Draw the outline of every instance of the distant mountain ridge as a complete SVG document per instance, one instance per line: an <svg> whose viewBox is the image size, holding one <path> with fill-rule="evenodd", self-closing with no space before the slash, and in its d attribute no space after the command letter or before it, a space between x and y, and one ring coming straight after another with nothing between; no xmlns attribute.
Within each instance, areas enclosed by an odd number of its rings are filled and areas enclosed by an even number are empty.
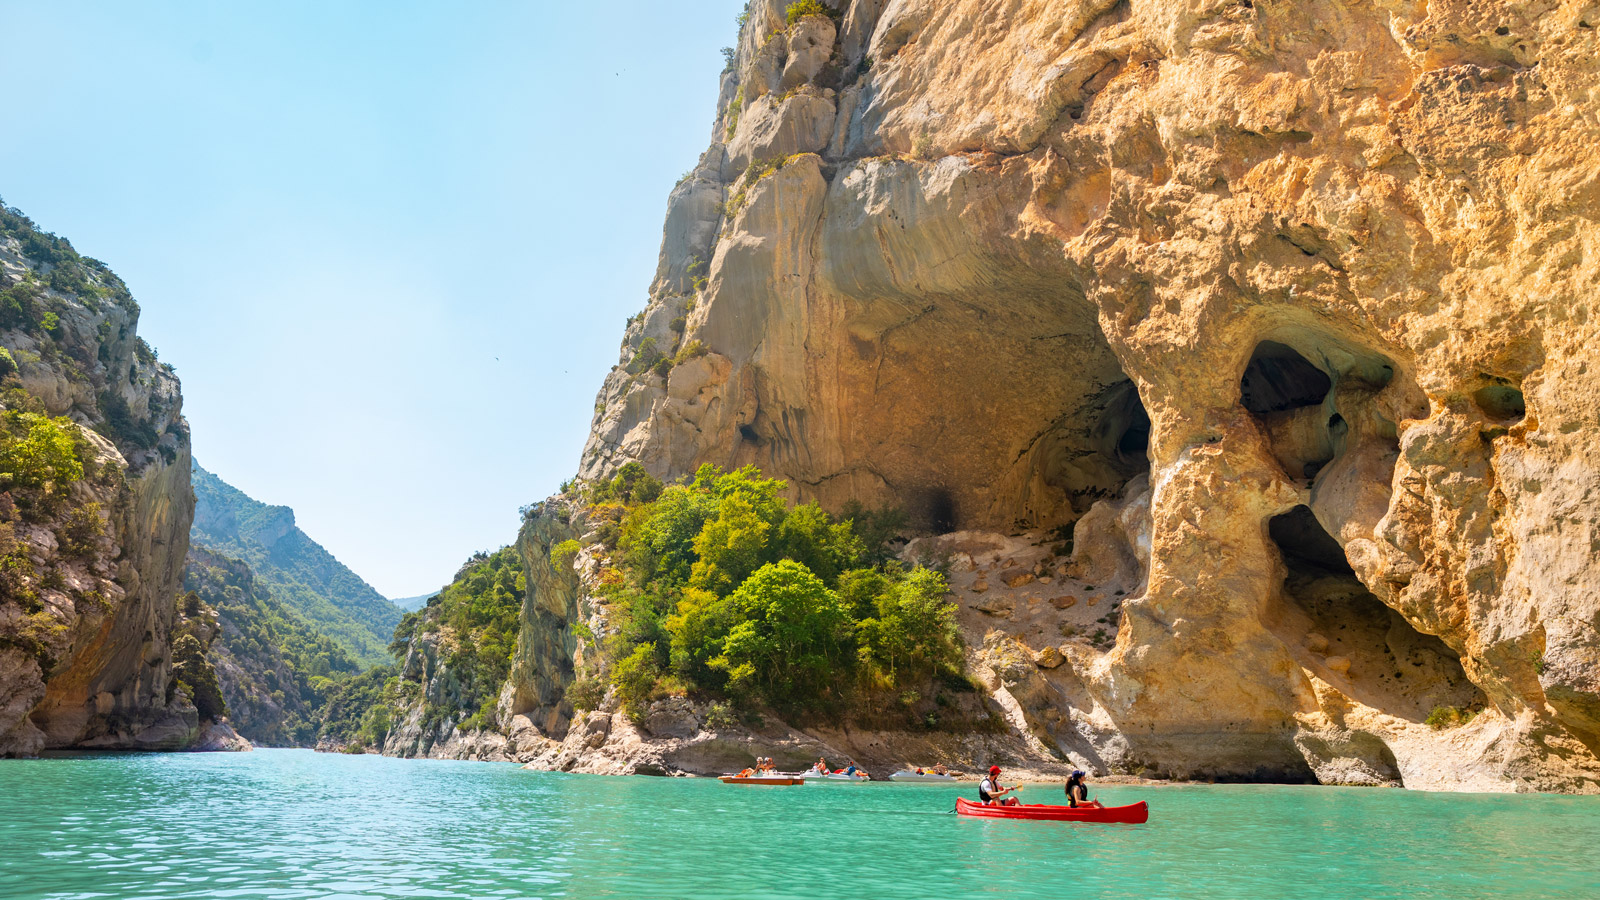
<svg viewBox="0 0 1600 900"><path fill-rule="evenodd" d="M442 589L438 589L424 594L411 597L395 599L391 601L395 606L405 612L410 612L423 608L429 599L441 593Z"/></svg>
<svg viewBox="0 0 1600 900"><path fill-rule="evenodd" d="M244 561L275 597L350 651L362 663L372 665L388 662L387 648L402 611L298 528L291 507L268 505L252 498L195 463L191 476L197 505L190 540L208 549Z"/></svg>

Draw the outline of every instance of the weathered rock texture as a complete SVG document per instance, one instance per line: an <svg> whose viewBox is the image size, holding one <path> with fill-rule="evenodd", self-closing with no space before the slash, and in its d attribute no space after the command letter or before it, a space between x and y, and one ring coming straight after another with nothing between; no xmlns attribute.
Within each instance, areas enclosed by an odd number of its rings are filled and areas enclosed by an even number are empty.
<svg viewBox="0 0 1600 900"><path fill-rule="evenodd" d="M631 459L668 478L705 463L757 464L807 499L899 504L928 532L1072 529L1075 594L991 597L985 616L1027 618L986 648L1072 623L1092 585L1125 591L1099 645L1079 644L1008 689L1048 750L1105 769L1182 776L1297 778L1451 788L1593 791L1600 787L1600 505L1600 368L1592 373L1600 276L1600 5L1590 0L1007 0L838 0L839 17L784 28L781 0L754 0L720 96L712 147L671 196L658 275L603 392L580 474L595 478ZM1469 724L1437 730L1422 724L1434 709L1482 710ZM982 551L988 592L1028 590L1002 583Z"/></svg>
<svg viewBox="0 0 1600 900"><path fill-rule="evenodd" d="M78 257L67 242L37 232L20 215L8 210L0 234L0 290L15 290L3 312L0 341L17 370L4 378L5 404L72 418L93 453L89 475L48 504L39 490L26 503L19 487L0 495L0 528L13 544L0 550L14 560L0 605L0 755L27 755L54 748L179 749L193 745L202 728L194 706L173 678L170 646L193 506L189 480L190 445L177 378L136 335L138 308L119 279L102 265Z"/></svg>

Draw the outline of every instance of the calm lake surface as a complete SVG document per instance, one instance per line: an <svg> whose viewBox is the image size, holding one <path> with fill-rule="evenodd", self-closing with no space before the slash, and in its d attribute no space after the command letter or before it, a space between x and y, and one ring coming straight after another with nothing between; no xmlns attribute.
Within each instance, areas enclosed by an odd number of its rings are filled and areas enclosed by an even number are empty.
<svg viewBox="0 0 1600 900"><path fill-rule="evenodd" d="M941 898L945 897L1096 898L1587 898L1600 897L1600 798L1425 794L1394 790L1240 786L1107 787L1099 795L1111 804L1149 800L1152 818L1144 827L971 820L948 814L958 790L947 786L875 784L765 788L726 786L710 779L611 778L528 772L511 765L344 757L297 750L238 754L115 755L0 762L0 898L26 898ZM1060 790L1035 785L1023 799L1053 803Z"/></svg>

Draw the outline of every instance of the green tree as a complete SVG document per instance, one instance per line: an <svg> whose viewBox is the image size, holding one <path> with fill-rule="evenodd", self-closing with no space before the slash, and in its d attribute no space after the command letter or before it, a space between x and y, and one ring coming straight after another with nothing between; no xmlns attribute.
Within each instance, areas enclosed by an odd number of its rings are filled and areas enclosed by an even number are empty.
<svg viewBox="0 0 1600 900"><path fill-rule="evenodd" d="M734 494L721 500L716 516L705 524L692 544L696 559L691 568L690 585L724 596L743 582L767 560L770 537L774 529L774 520L782 517L782 507L758 509L746 494Z"/></svg>
<svg viewBox="0 0 1600 900"><path fill-rule="evenodd" d="M713 689L721 689L726 673L711 666L709 661L722 654L724 640L737 618L732 601L702 589L690 588L684 590L673 613L666 618L665 626L670 642L670 661L672 670L689 683Z"/></svg>
<svg viewBox="0 0 1600 900"><path fill-rule="evenodd" d="M214 670L206 658L206 649L193 634L185 633L179 636L172 646L174 664L172 670L172 677L190 693L201 720L206 721L217 721L228 713Z"/></svg>
<svg viewBox="0 0 1600 900"><path fill-rule="evenodd" d="M799 561L830 586L835 585L840 574L860 561L865 551L861 540L855 535L849 522L837 522L814 502L790 509L778 529L776 547L778 557Z"/></svg>
<svg viewBox="0 0 1600 900"><path fill-rule="evenodd" d="M960 651L954 604L947 599L948 585L939 572L919 567L894 578L875 600L876 616L861 620L857 626L862 652L897 683L903 683L913 677L924 677L942 669L959 667Z"/></svg>
<svg viewBox="0 0 1600 900"><path fill-rule="evenodd" d="M780 705L803 705L824 695L838 666L849 663L849 618L836 594L802 564L790 559L762 566L729 597L739 621L729 630L720 655L710 661L710 665L727 673L729 690L738 695L757 696Z"/></svg>

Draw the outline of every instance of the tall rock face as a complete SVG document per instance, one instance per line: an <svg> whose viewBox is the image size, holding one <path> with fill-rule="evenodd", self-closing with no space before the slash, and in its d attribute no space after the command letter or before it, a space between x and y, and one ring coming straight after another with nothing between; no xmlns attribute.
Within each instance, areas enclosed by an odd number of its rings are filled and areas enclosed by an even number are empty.
<svg viewBox="0 0 1600 900"><path fill-rule="evenodd" d="M1105 770L1493 789L1600 790L1600 506L1600 368L1593 369L1600 259L1600 6L1591 0L1511 3L1482 0L1015 0L834 0L831 15L787 20L784 0L751 0L731 69L723 75L710 149L670 196L659 271L602 392L580 475L596 479L635 459L660 477L753 462L807 500L900 505L927 534L950 534L974 643L1039 645L1079 631L1071 618L1112 585L1096 641L1069 641L1042 672L998 678L1054 753ZM1070 539L1059 561L994 556L1016 532ZM543 637L549 664L528 684L544 694L571 659ZM528 605L540 619L570 618L560 589ZM1050 578L1057 596L1031 596L1023 578Z"/></svg>
<svg viewBox="0 0 1600 900"><path fill-rule="evenodd" d="M294 511L290 507L269 505L252 498L195 463L192 470L196 504L191 538L206 549L247 562L254 575L277 599L301 615L317 629L341 643L359 662L378 666L390 660L386 649L402 611L296 526Z"/></svg>
<svg viewBox="0 0 1600 900"><path fill-rule="evenodd" d="M0 415L4 417L0 448L0 755L27 755L54 748L177 749L194 746L203 725L190 697L174 676L173 632L193 504L189 478L190 443L177 377L136 334L139 309L123 283L101 263L78 255L67 241L39 231L17 211L0 208Z"/></svg>

